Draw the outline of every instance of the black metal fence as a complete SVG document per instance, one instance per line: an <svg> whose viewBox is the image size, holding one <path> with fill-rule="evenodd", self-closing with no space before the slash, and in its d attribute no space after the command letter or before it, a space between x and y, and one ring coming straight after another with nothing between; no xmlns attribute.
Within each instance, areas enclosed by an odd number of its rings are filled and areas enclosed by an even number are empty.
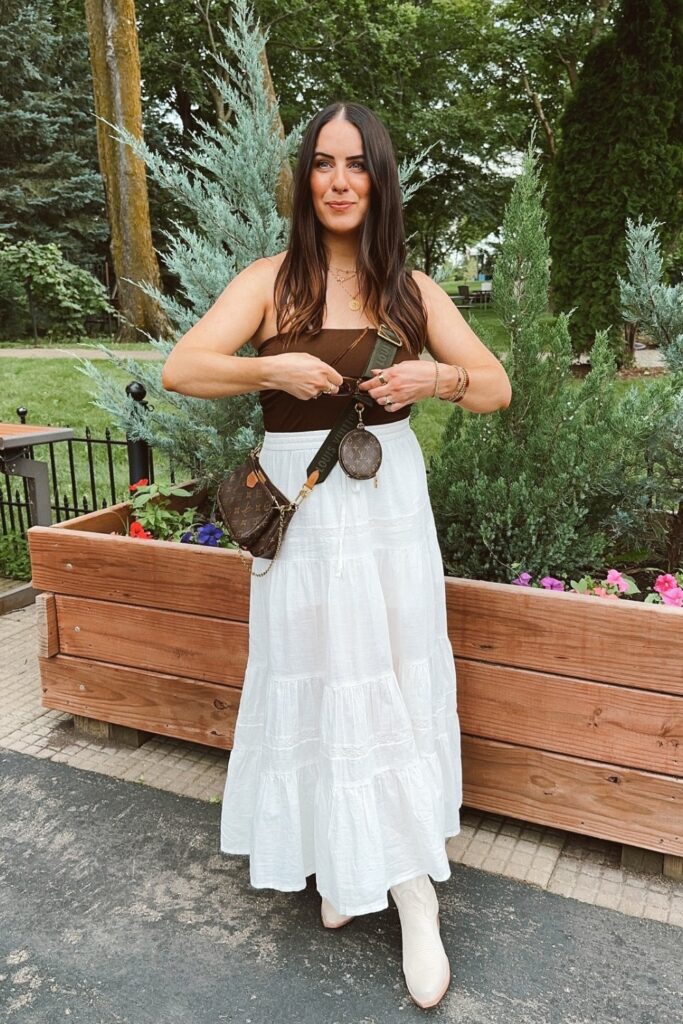
<svg viewBox="0 0 683 1024"><path fill-rule="evenodd" d="M53 521L58 523L88 512L120 502L128 496L117 492L117 467L120 480L122 468L131 484L145 477L153 484L155 478L153 449L144 442L113 438L110 428L106 427L104 439L93 437L91 429L86 426L82 437L25 446L28 457L47 462ZM0 470L0 534L24 534L34 524L27 480L10 475ZM79 501L79 485L75 454L77 445L85 445L86 463L87 493L81 493ZM144 387L135 381L126 389L139 401L144 402ZM29 411L21 406L16 410L20 422L24 425ZM169 459L170 482L176 483L173 461ZM104 459L94 457L98 446L104 446ZM61 458L57 458L56 448L60 449ZM82 492L83 476L82 472L80 486Z"/></svg>

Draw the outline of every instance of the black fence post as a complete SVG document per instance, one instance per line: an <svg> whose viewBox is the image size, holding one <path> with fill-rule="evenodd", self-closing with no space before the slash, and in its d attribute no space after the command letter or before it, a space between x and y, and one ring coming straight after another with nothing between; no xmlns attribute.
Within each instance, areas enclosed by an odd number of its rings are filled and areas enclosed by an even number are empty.
<svg viewBox="0 0 683 1024"><path fill-rule="evenodd" d="M133 441L127 437L127 446L129 470L129 484L137 483L141 479L148 479L151 483L150 468L150 449L148 443L141 439ZM126 393L132 398L143 406L146 411L150 407L145 399L146 389L142 383L134 381L126 385Z"/></svg>

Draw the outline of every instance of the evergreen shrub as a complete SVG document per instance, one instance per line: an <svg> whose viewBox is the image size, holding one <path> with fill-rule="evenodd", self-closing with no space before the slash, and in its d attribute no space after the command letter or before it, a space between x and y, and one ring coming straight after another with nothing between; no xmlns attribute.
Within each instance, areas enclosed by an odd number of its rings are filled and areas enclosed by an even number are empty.
<svg viewBox="0 0 683 1024"><path fill-rule="evenodd" d="M683 281L668 285L658 230L663 225L655 220L645 225L640 216L637 222L627 220L626 241L628 277L618 277L623 318L656 342L670 372L669 379L652 382L666 401L646 443L648 472L642 494L645 499L645 510L635 517L636 527L648 549L668 572L675 572L683 563Z"/></svg>
<svg viewBox="0 0 683 1024"><path fill-rule="evenodd" d="M510 407L483 415L454 407L445 427L441 449L430 463L429 486L446 573L463 577L510 583L520 569L533 575L576 576L601 568L613 557L627 524L619 517L623 509L638 507L646 465L644 445L660 418L660 397L649 389L629 388L622 398L616 385L615 365L605 331L596 333L590 372L579 382L571 373L572 351L567 314L560 313L552 323L544 316L549 292L548 244L540 181L531 143L505 212L502 247L493 276L494 310L509 334L510 344L504 363L513 388ZM473 328L488 345L488 325L472 321Z"/></svg>

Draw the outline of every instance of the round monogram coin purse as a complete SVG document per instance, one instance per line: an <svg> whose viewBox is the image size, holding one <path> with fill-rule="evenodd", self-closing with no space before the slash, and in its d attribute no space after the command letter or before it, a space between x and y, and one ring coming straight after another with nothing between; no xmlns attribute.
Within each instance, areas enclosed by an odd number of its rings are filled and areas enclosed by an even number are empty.
<svg viewBox="0 0 683 1024"><path fill-rule="evenodd" d="M357 479L370 479L376 476L382 460L382 450L381 445L376 435L366 429L362 419L362 403L357 403L356 408L359 416L359 420L356 426L345 434L339 443L338 454L340 464L348 476Z"/></svg>

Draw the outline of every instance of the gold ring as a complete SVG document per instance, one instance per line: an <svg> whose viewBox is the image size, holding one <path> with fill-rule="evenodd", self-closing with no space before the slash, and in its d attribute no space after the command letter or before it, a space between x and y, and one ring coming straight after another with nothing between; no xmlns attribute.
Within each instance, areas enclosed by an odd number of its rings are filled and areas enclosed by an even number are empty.
<svg viewBox="0 0 683 1024"><path fill-rule="evenodd" d="M386 385L388 382L386 378L383 373L381 373L378 378L381 384Z"/></svg>

